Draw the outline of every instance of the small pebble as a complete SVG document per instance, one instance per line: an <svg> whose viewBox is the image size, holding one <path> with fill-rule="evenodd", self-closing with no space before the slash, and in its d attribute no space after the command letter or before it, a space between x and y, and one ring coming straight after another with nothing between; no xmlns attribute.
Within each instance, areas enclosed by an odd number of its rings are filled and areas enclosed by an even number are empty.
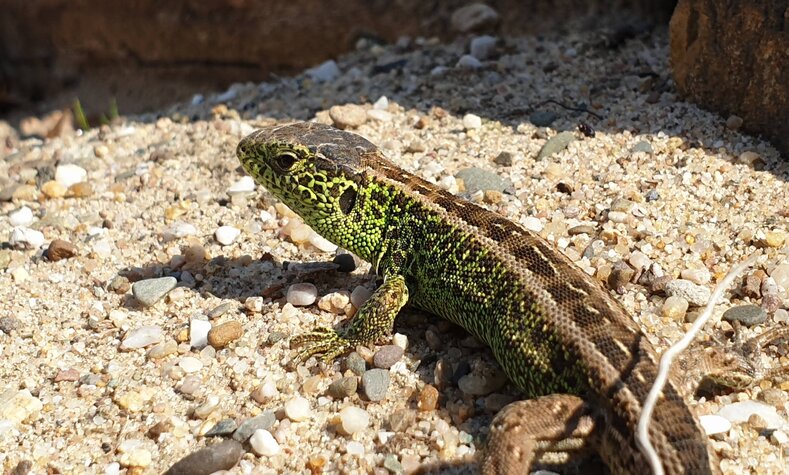
<svg viewBox="0 0 789 475"><path fill-rule="evenodd" d="M48 247L46 255L49 260L53 262L73 257L77 254L77 249L73 244L67 241L59 239L52 240Z"/></svg>
<svg viewBox="0 0 789 475"><path fill-rule="evenodd" d="M339 266L338 272L351 273L356 269L356 261L351 253L343 253L335 256L332 261Z"/></svg>
<svg viewBox="0 0 789 475"><path fill-rule="evenodd" d="M25 227L19 226L12 229L10 238L9 239L9 244L13 247L20 249L38 249L44 244L45 240L44 234L40 231Z"/></svg>
<svg viewBox="0 0 789 475"><path fill-rule="evenodd" d="M0 317L0 331L6 334L8 334L20 327L20 322L17 318L13 317Z"/></svg>
<svg viewBox="0 0 789 475"><path fill-rule="evenodd" d="M27 206L23 206L9 214L9 223L12 227L23 226L27 226L33 222L34 217L31 209Z"/></svg>
<svg viewBox="0 0 789 475"><path fill-rule="evenodd" d="M565 149L569 144L575 140L575 136L572 132L566 131L558 134L549 139L544 145L538 154L537 160L541 160Z"/></svg>
<svg viewBox="0 0 789 475"><path fill-rule="evenodd" d="M701 285L709 283L711 280L711 273L706 269L684 269L681 273L681 278L692 282Z"/></svg>
<svg viewBox="0 0 789 475"><path fill-rule="evenodd" d="M363 375L366 371L366 362L358 352L352 352L345 358L344 363L344 370L348 370L357 375Z"/></svg>
<svg viewBox="0 0 789 475"><path fill-rule="evenodd" d="M388 370L382 369L372 369L362 373L362 387L364 394L369 401L380 401L385 399L390 383L390 375Z"/></svg>
<svg viewBox="0 0 789 475"><path fill-rule="evenodd" d="M227 193L231 195L239 193L250 193L255 191L256 185L254 179L250 176L243 176L243 177L230 186L227 190Z"/></svg>
<svg viewBox="0 0 789 475"><path fill-rule="evenodd" d="M389 106L389 101L387 97L385 96L381 96L373 105L373 109L378 110L387 110Z"/></svg>
<svg viewBox="0 0 789 475"><path fill-rule="evenodd" d="M392 120L392 114L385 110L371 109L366 112L368 117L375 120L383 122L388 122Z"/></svg>
<svg viewBox="0 0 789 475"><path fill-rule="evenodd" d="M210 310L207 314L208 318L212 320L217 318L234 309L238 304L234 302L226 302L217 306Z"/></svg>
<svg viewBox="0 0 789 475"><path fill-rule="evenodd" d="M186 373L194 373L200 371L203 367L203 363L197 358L189 356L185 356L179 361L178 366Z"/></svg>
<svg viewBox="0 0 789 475"><path fill-rule="evenodd" d="M375 354L373 358L373 365L377 368L388 369L401 359L404 353L403 348L395 345L384 345Z"/></svg>
<svg viewBox="0 0 789 475"><path fill-rule="evenodd" d="M309 401L305 397L298 396L287 401L284 406L285 415L293 422L299 422L308 419L312 414Z"/></svg>
<svg viewBox="0 0 789 475"><path fill-rule="evenodd" d="M482 61L490 58L495 51L496 45L496 38L488 35L485 35L472 38L469 48L470 54L477 59Z"/></svg>
<svg viewBox="0 0 789 475"><path fill-rule="evenodd" d="M59 165L56 169L55 174L55 181L67 188L77 183L86 181L87 177L87 171L83 168L73 164L67 164L63 165Z"/></svg>
<svg viewBox="0 0 789 475"><path fill-rule="evenodd" d="M207 338L208 334L212 327L211 323L205 320L195 319L190 319L190 346L193 348L204 348L208 343Z"/></svg>
<svg viewBox="0 0 789 475"><path fill-rule="evenodd" d="M213 347L217 349L225 348L229 343L239 339L243 334L243 328L240 322L234 320L230 320L211 328L207 335L207 342Z"/></svg>
<svg viewBox="0 0 789 475"><path fill-rule="evenodd" d="M631 153L636 153L640 152L642 153L653 154L653 150L652 146L649 142L645 141L638 141L631 149Z"/></svg>
<svg viewBox="0 0 789 475"><path fill-rule="evenodd" d="M166 277L142 280L134 283L132 286L132 292L135 297L143 306L148 307L153 305L160 300L177 285L177 280L173 277Z"/></svg>
<svg viewBox="0 0 789 475"><path fill-rule="evenodd" d="M420 392L417 404L418 409L423 412L428 412L432 411L436 409L438 404L439 394L438 390L433 386L428 384L424 386Z"/></svg>
<svg viewBox="0 0 789 475"><path fill-rule="evenodd" d="M364 446L360 442L356 441L349 441L346 445L346 453L350 455L359 456L364 455Z"/></svg>
<svg viewBox="0 0 789 475"><path fill-rule="evenodd" d="M342 129L351 129L356 128L364 124L368 118L367 112L364 107L355 104L333 105L329 110L329 115L335 127Z"/></svg>
<svg viewBox="0 0 789 475"><path fill-rule="evenodd" d="M351 396L357 392L357 378L352 376L350 377L342 377L332 382L327 389L327 394L336 399L342 399Z"/></svg>
<svg viewBox="0 0 789 475"><path fill-rule="evenodd" d="M129 331L124 338L120 346L120 350L125 350L141 348L158 343L163 339L163 330L158 326L143 326L136 329Z"/></svg>
<svg viewBox="0 0 789 475"><path fill-rule="evenodd" d="M676 321L682 321L684 318L689 306L688 301L682 297L678 296L670 296L665 301L661 308L661 312L663 316Z"/></svg>
<svg viewBox="0 0 789 475"><path fill-rule="evenodd" d="M339 428L341 432L347 435L352 435L365 429L369 426L370 420L369 414L363 409L353 406L349 406L342 409L339 414L340 423Z"/></svg>
<svg viewBox="0 0 789 475"><path fill-rule="evenodd" d="M235 421L232 419L223 419L213 426L205 435L207 437L212 437L217 436L222 437L229 436L235 431L237 427Z"/></svg>
<svg viewBox="0 0 789 475"><path fill-rule="evenodd" d="M240 424L238 428L233 435L233 439L242 443L248 440L256 430L266 430L271 428L277 420L275 414L271 411L265 411L257 416L246 420Z"/></svg>
<svg viewBox="0 0 789 475"><path fill-rule="evenodd" d="M506 167L512 166L514 161L512 152L502 151L494 158L494 162L498 165L503 166L508 166Z"/></svg>
<svg viewBox="0 0 789 475"><path fill-rule="evenodd" d="M456 68L467 69L478 69L482 67L482 63L478 59L473 56L468 54L465 54L461 56L456 64ZM466 126L466 122L464 117L464 126L468 131L468 129L477 128L481 127L481 120L479 127L474 127Z"/></svg>
<svg viewBox="0 0 789 475"><path fill-rule="evenodd" d="M709 415L703 415L699 417L699 421L706 434L709 436L717 434L721 434L728 433L732 426L732 423L728 420L718 415L711 414Z"/></svg>
<svg viewBox="0 0 789 475"><path fill-rule="evenodd" d="M190 454L177 462L165 472L165 475L209 475L212 473L224 470L229 470L235 466L244 454L245 450L241 443L231 439L228 439L206 447Z"/></svg>
<svg viewBox="0 0 789 475"><path fill-rule="evenodd" d="M255 453L261 456L273 456L281 453L281 448L279 444L270 432L264 429L256 429L249 440L249 443Z"/></svg>
<svg viewBox="0 0 789 475"><path fill-rule="evenodd" d="M734 115L732 115L727 118L726 123L726 127L731 130L737 130L741 127L743 123L743 119L741 117Z"/></svg>
<svg viewBox="0 0 789 475"><path fill-rule="evenodd" d="M220 398L216 395L212 395L207 398L205 402L199 406L194 410L194 416L200 419L206 419L218 406L220 402Z"/></svg>
<svg viewBox="0 0 789 475"><path fill-rule="evenodd" d="M499 20L499 14L491 7L483 3L472 3L454 11L451 16L450 21L453 30L464 33L486 29L495 25Z"/></svg>
<svg viewBox="0 0 789 475"><path fill-rule="evenodd" d="M665 293L669 296L674 296L683 297L690 305L699 306L705 306L709 300L711 293L707 287L703 287L683 279L675 279L667 282L665 286Z"/></svg>
<svg viewBox="0 0 789 475"><path fill-rule="evenodd" d="M220 226L215 232L215 238L217 242L224 246L232 244L239 236L241 232L240 230L232 226Z"/></svg>
<svg viewBox="0 0 789 475"><path fill-rule="evenodd" d="M464 115L463 120L463 125L466 130L474 129L478 129L482 127L482 121L480 117L476 115L468 113Z"/></svg>
<svg viewBox="0 0 789 475"><path fill-rule="evenodd" d="M727 310L723 313L722 319L731 322L738 321L748 328L765 322L767 318L767 312L762 308L758 306L749 304L732 307Z"/></svg>
<svg viewBox="0 0 789 475"><path fill-rule="evenodd" d="M294 306L307 306L311 305L316 301L317 295L317 289L315 285L310 283L296 283L298 284L293 284L288 287L286 298L287 302Z"/></svg>

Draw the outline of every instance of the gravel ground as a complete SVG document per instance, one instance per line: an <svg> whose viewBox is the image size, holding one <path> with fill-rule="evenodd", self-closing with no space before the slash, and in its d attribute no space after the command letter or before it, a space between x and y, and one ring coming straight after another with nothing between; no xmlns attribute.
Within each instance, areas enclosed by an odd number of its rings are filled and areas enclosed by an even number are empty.
<svg viewBox="0 0 789 475"><path fill-rule="evenodd" d="M236 85L220 95L206 95L167 111L76 134L21 141L6 127L0 180L0 468L15 473L157 473L204 447L211 447L172 473L204 473L237 464L228 473L411 473L421 465L459 473L471 472L494 413L517 396L484 346L453 325L409 309L398 318L395 338L324 367L312 360L294 368L286 337L319 324L334 325L353 313L375 285L368 266L343 255L245 178L233 152L238 140L258 126L296 119L338 124L368 137L404 168L537 231L610 286L659 349L678 339L732 264L758 251L758 264L725 296L701 340L731 338L732 320L742 321L746 337L789 322L789 167L768 143L736 131L742 121L710 114L680 100L668 75L666 32L659 29L621 42L603 32L520 38L480 38L452 43L403 39L395 45L359 44L357 51L299 75L269 83ZM767 379L744 391L692 399L727 473L785 473L789 438L789 383ZM766 350L759 361L772 368L789 363L785 341Z"/></svg>

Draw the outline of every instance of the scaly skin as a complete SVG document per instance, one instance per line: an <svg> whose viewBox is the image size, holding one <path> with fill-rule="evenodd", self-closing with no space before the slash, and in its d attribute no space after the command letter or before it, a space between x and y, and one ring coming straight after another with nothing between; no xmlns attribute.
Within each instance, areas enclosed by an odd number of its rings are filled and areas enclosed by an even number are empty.
<svg viewBox="0 0 789 475"><path fill-rule="evenodd" d="M635 429L643 402L658 371L654 349L619 304L603 287L542 238L496 214L458 198L395 166L371 143L356 135L316 123L298 123L259 130L241 141L236 152L247 173L301 216L317 233L371 262L385 281L353 319L350 329L342 335L330 329L318 329L295 338L296 344L308 344L299 357L322 353L328 361L359 344L368 344L391 332L395 315L406 302L458 324L487 344L509 377L530 398L505 408L493 422L489 447L481 469L486 473L515 474L540 465L565 464L572 453L597 452L614 473L644 473L647 465L635 442ZM706 438L673 382L668 383L654 413L650 437L668 474L704 474L717 472L717 462L708 451Z"/></svg>

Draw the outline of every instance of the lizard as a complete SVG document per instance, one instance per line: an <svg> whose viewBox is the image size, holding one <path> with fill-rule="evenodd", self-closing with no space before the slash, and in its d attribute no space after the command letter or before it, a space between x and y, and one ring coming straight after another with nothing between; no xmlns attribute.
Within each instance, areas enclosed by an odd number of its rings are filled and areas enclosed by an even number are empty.
<svg viewBox="0 0 789 475"><path fill-rule="evenodd" d="M540 466L564 466L582 455L596 452L613 473L643 473L647 464L637 445L634 434L643 403L658 371L656 351L620 303L597 281L539 235L495 213L460 198L394 165L374 144L356 134L312 121L261 128L239 141L237 155L246 173L303 218L317 233L369 262L383 281L342 332L322 326L291 338L292 345L303 348L297 355L299 362L319 353L327 363L358 346L371 344L392 332L396 315L407 304L452 321L488 345L508 377L528 398L503 408L493 420L481 470L485 474L518 474ZM654 412L649 435L667 474L719 474L718 462L698 421L684 400L682 384L672 377L664 389ZM753 376L748 362L738 358L722 358Z"/></svg>

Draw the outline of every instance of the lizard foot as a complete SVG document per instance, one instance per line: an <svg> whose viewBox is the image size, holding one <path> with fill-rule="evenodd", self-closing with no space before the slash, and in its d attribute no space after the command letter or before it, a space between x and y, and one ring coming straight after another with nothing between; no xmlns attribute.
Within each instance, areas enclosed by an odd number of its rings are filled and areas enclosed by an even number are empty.
<svg viewBox="0 0 789 475"><path fill-rule="evenodd" d="M316 327L312 331L291 337L291 346L306 346L296 354L295 359L298 362L303 362L312 356L318 354L322 354L322 360L327 363L331 362L338 356L351 349L353 345L352 341L339 334L336 330L325 327Z"/></svg>

